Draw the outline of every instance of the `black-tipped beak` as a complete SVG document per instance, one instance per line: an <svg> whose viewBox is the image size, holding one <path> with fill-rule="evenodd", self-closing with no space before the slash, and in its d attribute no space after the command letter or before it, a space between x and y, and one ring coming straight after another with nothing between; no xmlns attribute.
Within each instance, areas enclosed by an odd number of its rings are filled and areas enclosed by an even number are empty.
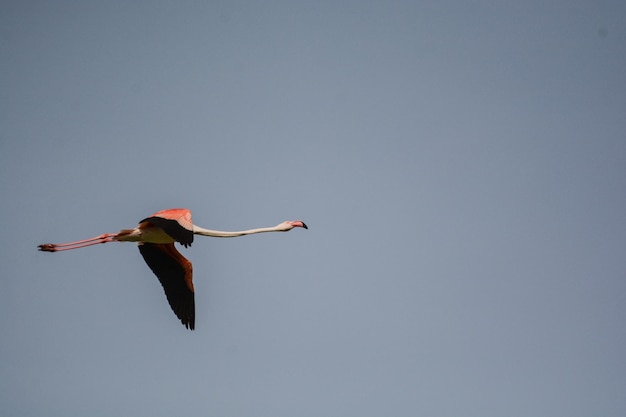
<svg viewBox="0 0 626 417"><path fill-rule="evenodd" d="M302 226L304 229L308 229L308 227L304 222L300 222L302 223Z"/></svg>

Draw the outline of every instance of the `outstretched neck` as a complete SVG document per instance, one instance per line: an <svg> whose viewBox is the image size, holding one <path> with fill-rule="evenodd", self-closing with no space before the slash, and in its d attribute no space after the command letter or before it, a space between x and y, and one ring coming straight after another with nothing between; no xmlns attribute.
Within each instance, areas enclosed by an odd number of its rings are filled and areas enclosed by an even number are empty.
<svg viewBox="0 0 626 417"><path fill-rule="evenodd" d="M235 237L253 234L268 232L285 231L284 229L279 228L279 226L252 229L240 231L224 231L212 230L199 227L200 226L193 225L193 233L196 234L205 236L226 238L231 237Z"/></svg>

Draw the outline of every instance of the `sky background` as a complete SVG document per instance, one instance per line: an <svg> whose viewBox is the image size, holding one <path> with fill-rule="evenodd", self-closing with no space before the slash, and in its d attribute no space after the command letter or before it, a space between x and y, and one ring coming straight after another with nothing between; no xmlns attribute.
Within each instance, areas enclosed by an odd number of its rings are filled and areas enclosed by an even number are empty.
<svg viewBox="0 0 626 417"><path fill-rule="evenodd" d="M622 1L135 1L25 1L0 1L0 184L2 248L0 306L0 415L7 416L495 416L625 416L626 407L626 4ZM196 331L186 331L170 310L161 287L133 244L110 244L57 254L37 252L37 244L75 240L130 227L159 209L189 207L198 226L227 231L274 225L284 220L303 219L311 229L230 239L199 238L183 254L195 264Z"/></svg>

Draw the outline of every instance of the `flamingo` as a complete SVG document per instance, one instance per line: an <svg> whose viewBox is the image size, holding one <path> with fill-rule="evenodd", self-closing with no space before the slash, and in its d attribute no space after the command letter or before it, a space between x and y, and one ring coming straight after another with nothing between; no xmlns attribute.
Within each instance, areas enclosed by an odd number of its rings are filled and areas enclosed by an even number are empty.
<svg viewBox="0 0 626 417"><path fill-rule="evenodd" d="M121 242L137 242L139 250L148 266L159 280L163 287L167 299L173 311L187 329L194 330L195 326L195 312L194 289L192 277L192 263L179 253L173 243L177 242L186 247L191 245L196 234L204 236L228 238L267 232L285 232L297 227L308 229L307 225L302 221L285 221L273 227L269 227L237 231L222 231L206 229L193 224L190 210L183 208L175 208L159 211L140 221L137 227L133 229L123 229L116 234L107 233L87 239L61 244L46 243L38 246L39 251L52 252L57 252L75 249L114 241Z"/></svg>

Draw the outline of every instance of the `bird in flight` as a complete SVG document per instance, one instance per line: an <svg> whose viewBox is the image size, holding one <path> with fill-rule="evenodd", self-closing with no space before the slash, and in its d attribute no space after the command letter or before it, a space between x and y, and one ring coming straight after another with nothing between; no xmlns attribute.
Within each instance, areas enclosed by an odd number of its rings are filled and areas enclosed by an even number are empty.
<svg viewBox="0 0 626 417"><path fill-rule="evenodd" d="M300 220L292 221L285 221L273 227L259 228L240 231L221 231L202 228L193 224L190 210L182 208L175 208L160 211L140 221L137 227L133 229L124 229L114 234L107 233L91 238L78 241L60 244L45 243L38 246L40 251L55 252L75 249L114 241L121 242L137 242L139 250L148 266L158 278L164 289L166 297L173 311L185 327L191 330L195 329L195 312L194 289L192 277L192 263L179 253L173 243L177 242L186 247L191 245L195 235L227 238L267 232L285 232L297 227L308 229L307 225Z"/></svg>

